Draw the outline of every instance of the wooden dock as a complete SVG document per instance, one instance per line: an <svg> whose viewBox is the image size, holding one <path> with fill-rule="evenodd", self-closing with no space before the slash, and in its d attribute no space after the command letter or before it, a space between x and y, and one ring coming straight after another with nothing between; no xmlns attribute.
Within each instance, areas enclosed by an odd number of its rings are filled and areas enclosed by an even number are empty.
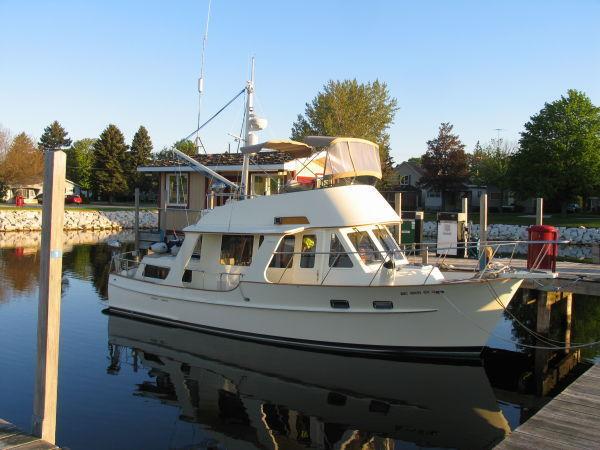
<svg viewBox="0 0 600 450"><path fill-rule="evenodd" d="M44 441L39 438L23 432L18 429L17 427L10 423L0 419L0 449L31 450L50 450L54 449L59 450L57 446Z"/></svg>
<svg viewBox="0 0 600 450"><path fill-rule="evenodd" d="M595 365L582 375L545 406L536 414L520 426L495 448L502 450L525 449L581 449L600 448L600 365Z"/></svg>

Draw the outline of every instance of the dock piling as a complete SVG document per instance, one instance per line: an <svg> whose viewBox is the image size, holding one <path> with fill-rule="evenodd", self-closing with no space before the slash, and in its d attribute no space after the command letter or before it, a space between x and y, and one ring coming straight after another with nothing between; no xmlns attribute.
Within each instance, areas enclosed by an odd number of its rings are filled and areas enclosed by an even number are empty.
<svg viewBox="0 0 600 450"><path fill-rule="evenodd" d="M55 444L58 376L62 267L63 233L65 186L66 154L62 151L48 151L45 156L43 195L42 230L39 293L37 350L37 363L33 418L33 434L50 443Z"/></svg>

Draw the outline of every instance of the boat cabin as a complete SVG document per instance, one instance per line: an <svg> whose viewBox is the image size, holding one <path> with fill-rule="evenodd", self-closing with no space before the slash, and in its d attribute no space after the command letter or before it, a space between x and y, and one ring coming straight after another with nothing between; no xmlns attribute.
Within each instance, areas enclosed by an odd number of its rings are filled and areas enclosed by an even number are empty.
<svg viewBox="0 0 600 450"><path fill-rule="evenodd" d="M242 153L251 154L265 149L288 152L301 160L302 165L281 195L231 198L224 204L206 212L197 223L184 228L185 238L173 254L150 254L145 257L137 269L126 269L127 275L146 281L195 289L226 291L238 287L241 280L258 283L325 285L354 285L391 284L399 276L417 276L424 283L437 280L438 272L426 271L420 266L412 270L387 226L398 225L399 217L388 203L371 184L381 176L378 148L374 143L360 139L346 138L312 137L302 143L291 141L271 141L242 149Z"/></svg>

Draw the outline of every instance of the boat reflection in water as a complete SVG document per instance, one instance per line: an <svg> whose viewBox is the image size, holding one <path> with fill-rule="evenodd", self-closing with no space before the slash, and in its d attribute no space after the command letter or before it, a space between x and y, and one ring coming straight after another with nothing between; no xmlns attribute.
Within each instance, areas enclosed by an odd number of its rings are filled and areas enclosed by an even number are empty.
<svg viewBox="0 0 600 450"><path fill-rule="evenodd" d="M110 372L118 372L123 353L132 350L136 358L155 380L138 385L136 394L178 406L181 410L180 419L198 424L212 442L209 448L243 449L248 448L333 448L348 449L395 448L396 443L412 443L423 447L489 448L510 433L509 425L500 410L483 367L471 361L471 365L443 364L352 357L271 346L146 323L115 316L109 316L109 340L111 355Z"/></svg>

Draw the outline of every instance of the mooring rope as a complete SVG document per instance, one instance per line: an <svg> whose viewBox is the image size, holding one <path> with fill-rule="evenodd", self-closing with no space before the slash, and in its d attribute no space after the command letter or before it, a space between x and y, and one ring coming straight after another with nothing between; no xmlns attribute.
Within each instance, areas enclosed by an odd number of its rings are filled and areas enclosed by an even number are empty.
<svg viewBox="0 0 600 450"><path fill-rule="evenodd" d="M569 342L558 340L553 339L549 337L544 336L528 327L521 321L510 311L509 312L508 306L504 305L496 291L490 282L486 280L488 287L491 291L495 297L496 302L500 305L507 314L519 325L534 337L551 345L557 344L564 345L587 345L587 343L579 342Z"/></svg>
<svg viewBox="0 0 600 450"><path fill-rule="evenodd" d="M444 292L441 292L442 297L446 300L449 305L479 329L491 336L504 342L520 347L533 349L550 350L573 349L591 347L600 344L600 341L597 341L585 344L578 344L561 347L556 346L548 347L525 344L519 343L502 337L489 330L488 330L481 326L460 309L457 305L452 302Z"/></svg>

